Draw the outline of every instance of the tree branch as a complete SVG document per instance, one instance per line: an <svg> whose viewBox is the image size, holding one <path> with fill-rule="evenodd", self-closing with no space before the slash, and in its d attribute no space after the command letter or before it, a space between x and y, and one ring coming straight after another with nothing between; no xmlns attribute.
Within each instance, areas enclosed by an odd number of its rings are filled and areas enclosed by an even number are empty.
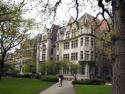
<svg viewBox="0 0 125 94"><path fill-rule="evenodd" d="M96 29L101 26L104 21L106 21L109 31L108 29L109 32L111 29L110 24L106 18L105 19L105 14L106 12L111 19L113 23L113 18L112 14L109 13L109 12L105 7L103 3L103 0L98 0L98 6L102 8L102 12L99 12L94 19L94 20L98 18L97 17L100 15L104 18L103 19L99 25L98 24ZM105 0L106 3L110 2L112 0ZM96 22L96 21L95 20L95 22Z"/></svg>
<svg viewBox="0 0 125 94"><path fill-rule="evenodd" d="M0 14L0 17L5 15L9 15L17 12L21 10L21 9L25 4L24 5L25 0L23 0L20 4L20 6L15 10L10 11L5 13Z"/></svg>

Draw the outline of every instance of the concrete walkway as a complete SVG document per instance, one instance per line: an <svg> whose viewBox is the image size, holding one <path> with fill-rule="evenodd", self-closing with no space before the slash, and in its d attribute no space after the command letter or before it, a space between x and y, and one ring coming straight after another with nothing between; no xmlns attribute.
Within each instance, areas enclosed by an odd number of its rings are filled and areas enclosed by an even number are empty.
<svg viewBox="0 0 125 94"><path fill-rule="evenodd" d="M75 94L75 92L72 84L71 81L63 81L63 86L61 87L60 88L58 83L57 83L53 85L47 89L40 93L38 94Z"/></svg>

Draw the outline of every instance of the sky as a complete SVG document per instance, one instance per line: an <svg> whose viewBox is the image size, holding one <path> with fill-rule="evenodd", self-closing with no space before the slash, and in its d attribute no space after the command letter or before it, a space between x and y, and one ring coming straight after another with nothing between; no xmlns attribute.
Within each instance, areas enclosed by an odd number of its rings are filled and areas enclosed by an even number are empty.
<svg viewBox="0 0 125 94"><path fill-rule="evenodd" d="M75 0L62 0L62 1L58 7L57 10L56 14L55 21L54 21L52 16L48 16L49 9L48 11L47 9L47 13L43 13L42 10L44 10L44 7L43 7L47 2L47 0L25 0L26 4L23 9L24 10L26 10L22 13L22 17L25 19L33 19L34 23L33 28L30 30L28 31L32 34L30 35L33 36L39 33L42 33L43 31L44 26L47 26L45 27L50 28L52 24L56 24L62 26L64 24L68 23L69 20L72 15L75 19L76 17L76 11L75 6L73 2ZM97 0L78 0L79 2L79 17L80 17L86 13L86 12L94 16L96 16L100 9L97 6ZM56 1L59 1L57 0L49 0L52 7L54 5ZM22 0L3 0L6 1L12 2L13 1L18 2L22 2ZM86 1L91 1L89 2Z"/></svg>
<svg viewBox="0 0 125 94"><path fill-rule="evenodd" d="M56 15L55 19L56 19L54 22L53 17L46 17L49 16L44 13L42 13L43 7L41 7L45 4L41 3L41 5L38 1L37 3L38 0L35 0L29 3L25 6L26 9L29 8L29 10L23 14L23 17L27 19L30 18L30 19L34 19L35 23L34 27L29 31L33 34L31 35L35 35L39 33L42 33L43 31L44 26L47 26L45 27L50 28L53 23L59 25L61 25L62 26L65 22L66 24L72 15L75 19L76 15L76 11L74 7L73 8L74 4L73 5L72 0L62 0L61 4L59 5L61 6L58 6ZM94 3L93 0L91 1L93 2L86 2L88 1L86 0L80 0L78 1L82 3L80 3L79 8L79 17L80 17L86 13L86 12L94 16L97 16L95 15L99 12L99 8L97 6L97 2L98 1L94 0L95 1ZM52 5L58 0L50 0L50 2ZM43 2L47 2L47 0L43 0ZM83 1L85 2L83 4L82 1Z"/></svg>

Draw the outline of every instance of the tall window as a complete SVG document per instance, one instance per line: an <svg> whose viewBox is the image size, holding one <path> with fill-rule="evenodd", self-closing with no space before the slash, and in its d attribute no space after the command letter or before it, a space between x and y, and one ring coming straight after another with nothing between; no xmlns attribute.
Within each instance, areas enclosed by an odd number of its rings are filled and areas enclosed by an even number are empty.
<svg viewBox="0 0 125 94"><path fill-rule="evenodd" d="M75 42L71 41L71 48L74 48L74 43Z"/></svg>
<svg viewBox="0 0 125 94"><path fill-rule="evenodd" d="M93 60L93 59L94 54L92 50L91 52L91 60Z"/></svg>
<svg viewBox="0 0 125 94"><path fill-rule="evenodd" d="M72 37L75 37L76 35L76 29L73 29L72 32Z"/></svg>
<svg viewBox="0 0 125 94"><path fill-rule="evenodd" d="M46 57L46 49L43 49L42 52L42 60L45 61Z"/></svg>
<svg viewBox="0 0 125 94"><path fill-rule="evenodd" d="M81 38L80 41L80 45L83 46L83 38Z"/></svg>
<svg viewBox="0 0 125 94"><path fill-rule="evenodd" d="M56 60L59 61L59 55L57 55Z"/></svg>
<svg viewBox="0 0 125 94"><path fill-rule="evenodd" d="M71 48L77 48L78 46L78 39L76 40L71 41Z"/></svg>
<svg viewBox="0 0 125 94"><path fill-rule="evenodd" d="M68 50L69 48L69 42L66 42L67 48Z"/></svg>
<svg viewBox="0 0 125 94"><path fill-rule="evenodd" d="M59 43L57 43L57 50L59 50Z"/></svg>
<svg viewBox="0 0 125 94"><path fill-rule="evenodd" d="M76 51L75 53L71 53L71 60L78 60L78 53Z"/></svg>
<svg viewBox="0 0 125 94"><path fill-rule="evenodd" d="M89 44L89 37L85 37L85 46L88 46Z"/></svg>
<svg viewBox="0 0 125 94"><path fill-rule="evenodd" d="M75 48L79 47L78 46L78 40L75 40Z"/></svg>
<svg viewBox="0 0 125 94"><path fill-rule="evenodd" d="M66 39L70 38L70 32L68 30L66 33Z"/></svg>
<svg viewBox="0 0 125 94"><path fill-rule="evenodd" d="M65 42L64 45L64 50L69 49L69 42Z"/></svg>
<svg viewBox="0 0 125 94"><path fill-rule="evenodd" d="M71 53L71 60L73 60L73 53Z"/></svg>
<svg viewBox="0 0 125 94"><path fill-rule="evenodd" d="M93 46L94 42L94 38L91 38L91 46Z"/></svg>
<svg viewBox="0 0 125 94"><path fill-rule="evenodd" d="M78 53L75 53L75 60L78 60Z"/></svg>
<svg viewBox="0 0 125 94"><path fill-rule="evenodd" d="M89 59L89 51L85 51L85 60L88 61Z"/></svg>
<svg viewBox="0 0 125 94"><path fill-rule="evenodd" d="M84 76L85 72L85 64L82 64L81 67L81 72Z"/></svg>
<svg viewBox="0 0 125 94"><path fill-rule="evenodd" d="M80 51L80 59L83 60L83 51Z"/></svg>
<svg viewBox="0 0 125 94"><path fill-rule="evenodd" d="M63 59L65 60L69 60L69 54L63 54Z"/></svg>

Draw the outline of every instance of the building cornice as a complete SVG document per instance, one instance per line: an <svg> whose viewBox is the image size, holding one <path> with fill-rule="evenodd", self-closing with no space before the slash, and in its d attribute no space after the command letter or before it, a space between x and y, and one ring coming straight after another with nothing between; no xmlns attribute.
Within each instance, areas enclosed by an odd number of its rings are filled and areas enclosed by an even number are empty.
<svg viewBox="0 0 125 94"><path fill-rule="evenodd" d="M67 39L55 41L58 42L69 41L75 39L76 39L82 36L86 36L86 35L95 37L95 35L90 33L89 34L87 33L83 33L85 34L78 35L78 36Z"/></svg>

